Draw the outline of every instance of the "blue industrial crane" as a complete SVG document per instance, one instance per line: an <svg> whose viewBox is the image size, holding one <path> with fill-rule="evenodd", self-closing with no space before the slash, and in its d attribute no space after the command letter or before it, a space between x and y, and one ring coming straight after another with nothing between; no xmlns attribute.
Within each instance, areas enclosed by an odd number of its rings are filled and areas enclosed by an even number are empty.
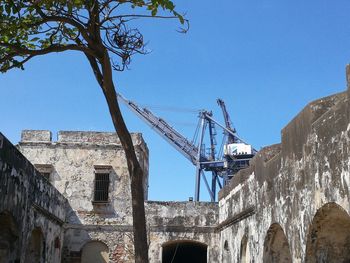
<svg viewBox="0 0 350 263"><path fill-rule="evenodd" d="M195 141L190 141L161 118L153 114L149 109L140 107L135 103L127 99L118 93L118 100L122 102L132 111L184 156L196 166L195 200L199 202L201 177L202 178L208 191L212 201L215 201L216 193L216 187L218 184L220 188L227 183L234 174L241 169L246 168L249 164L250 159L255 155L256 151L252 147L237 136L236 131L232 126L229 115L222 99L218 99L218 103L221 107L223 112L225 122L225 126L216 121L213 117L211 112L203 110L199 112L199 123L197 129L198 142L196 145ZM223 154L216 154L216 125L223 129L225 137L223 144ZM208 126L210 146L208 155L205 151L204 139L207 126ZM212 175L211 186L209 184L206 177L205 172L211 172Z"/></svg>
<svg viewBox="0 0 350 263"><path fill-rule="evenodd" d="M236 134L236 130L232 127L232 123L229 115L227 111L225 103L222 99L218 98L217 101L218 105L221 107L225 123L225 125L227 129L232 131L232 133ZM225 135L227 138L227 143L235 143L236 138L237 137L232 135L232 134L225 131Z"/></svg>

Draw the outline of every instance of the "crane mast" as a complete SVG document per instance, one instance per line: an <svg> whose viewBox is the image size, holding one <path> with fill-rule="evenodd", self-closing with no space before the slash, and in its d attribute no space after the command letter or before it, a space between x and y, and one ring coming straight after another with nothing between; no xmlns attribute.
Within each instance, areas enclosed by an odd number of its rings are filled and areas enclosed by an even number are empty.
<svg viewBox="0 0 350 263"><path fill-rule="evenodd" d="M224 184L239 170L249 166L249 161L254 155L256 151L250 152L238 152L238 149L252 149L250 145L246 143L236 135L236 131L232 126L230 118L223 100L219 99L217 101L221 108L224 116L225 125L222 125L214 119L211 112L201 110L199 116L199 140L197 145L190 141L160 117L158 117L146 108L141 108L135 103L127 99L120 94L117 94L118 100L122 102L132 111L185 157L196 167L195 186L195 201L199 201L201 180L202 178L211 198L211 201L215 201L216 189L217 184L222 189L222 184L219 178L222 178ZM224 134L227 139L224 146L224 155L219 157L216 153L216 133L215 124L224 130ZM204 143L205 131L208 126L209 133L210 146L208 155L205 154L205 148ZM211 172L212 176L210 186L207 180L205 172Z"/></svg>
<svg viewBox="0 0 350 263"><path fill-rule="evenodd" d="M135 103L124 98L121 94L117 94L118 99L121 101L140 118L153 129L162 137L166 140L177 150L190 161L195 165L198 163L199 159L204 158L197 153L199 153L198 149L194 144L187 140L187 138L183 136L166 122L163 119L156 116L149 110L146 108L141 108Z"/></svg>

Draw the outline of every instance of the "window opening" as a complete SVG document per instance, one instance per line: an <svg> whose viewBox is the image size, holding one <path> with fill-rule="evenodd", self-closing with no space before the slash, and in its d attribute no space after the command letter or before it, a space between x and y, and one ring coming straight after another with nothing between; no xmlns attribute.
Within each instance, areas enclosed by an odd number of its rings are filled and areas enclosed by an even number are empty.
<svg viewBox="0 0 350 263"><path fill-rule="evenodd" d="M108 202L108 198L109 182L109 173L95 173L95 182L94 197L94 201L97 202Z"/></svg>
<svg viewBox="0 0 350 263"><path fill-rule="evenodd" d="M50 176L53 170L53 166L50 164L34 164L35 168L39 171L42 176L49 181L50 181Z"/></svg>

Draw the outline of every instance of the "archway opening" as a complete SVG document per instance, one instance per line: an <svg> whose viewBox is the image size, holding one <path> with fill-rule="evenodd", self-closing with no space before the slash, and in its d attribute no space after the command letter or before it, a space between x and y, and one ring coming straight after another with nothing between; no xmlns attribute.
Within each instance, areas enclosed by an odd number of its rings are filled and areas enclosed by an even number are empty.
<svg viewBox="0 0 350 263"><path fill-rule="evenodd" d="M14 261L17 259L17 246L16 242L18 239L18 230L17 226L13 217L10 213L6 212L2 212L1 214L0 212L0 263L5 263L9 262Z"/></svg>
<svg viewBox="0 0 350 263"><path fill-rule="evenodd" d="M179 241L175 241L169 242L163 245L162 263L207 263L207 245L199 242L184 240Z"/></svg>
<svg viewBox="0 0 350 263"><path fill-rule="evenodd" d="M279 224L275 223L270 226L267 232L264 242L263 263L291 263L292 259L287 238L286 237L283 230Z"/></svg>
<svg viewBox="0 0 350 263"><path fill-rule="evenodd" d="M82 247L81 263L108 263L109 261L109 251L108 247L105 243L98 241L91 241L84 245L83 249Z"/></svg>
<svg viewBox="0 0 350 263"><path fill-rule="evenodd" d="M231 263L232 261L230 247L228 241L229 240L225 240L223 245L222 258L222 263Z"/></svg>
<svg viewBox="0 0 350 263"><path fill-rule="evenodd" d="M246 263L250 262L248 243L248 239L247 235L244 235L241 241L240 256L240 262L242 263Z"/></svg>
<svg viewBox="0 0 350 263"><path fill-rule="evenodd" d="M350 262L350 217L344 209L335 203L328 203L319 209L315 215L310 227L307 239L305 262L309 263L324 262L331 263L342 262Z"/></svg>
<svg viewBox="0 0 350 263"><path fill-rule="evenodd" d="M31 233L30 240L29 238L29 242L27 245L27 249L26 254L25 263L44 263L45 261L44 246L44 240L42 232L40 228L35 228Z"/></svg>

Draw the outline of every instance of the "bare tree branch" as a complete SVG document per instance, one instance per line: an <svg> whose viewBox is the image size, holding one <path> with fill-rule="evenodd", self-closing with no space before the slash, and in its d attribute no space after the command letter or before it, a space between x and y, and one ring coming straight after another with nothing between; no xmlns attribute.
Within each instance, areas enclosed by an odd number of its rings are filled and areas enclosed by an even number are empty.
<svg viewBox="0 0 350 263"><path fill-rule="evenodd" d="M17 55L32 55L36 56L43 55L50 53L59 52L63 52L68 50L72 50L81 51L85 53L90 53L88 54L95 55L92 51L87 48L73 44L65 45L60 45L54 44L46 48L35 50L25 48L18 45L6 43L0 43L0 46L6 47L16 52Z"/></svg>

